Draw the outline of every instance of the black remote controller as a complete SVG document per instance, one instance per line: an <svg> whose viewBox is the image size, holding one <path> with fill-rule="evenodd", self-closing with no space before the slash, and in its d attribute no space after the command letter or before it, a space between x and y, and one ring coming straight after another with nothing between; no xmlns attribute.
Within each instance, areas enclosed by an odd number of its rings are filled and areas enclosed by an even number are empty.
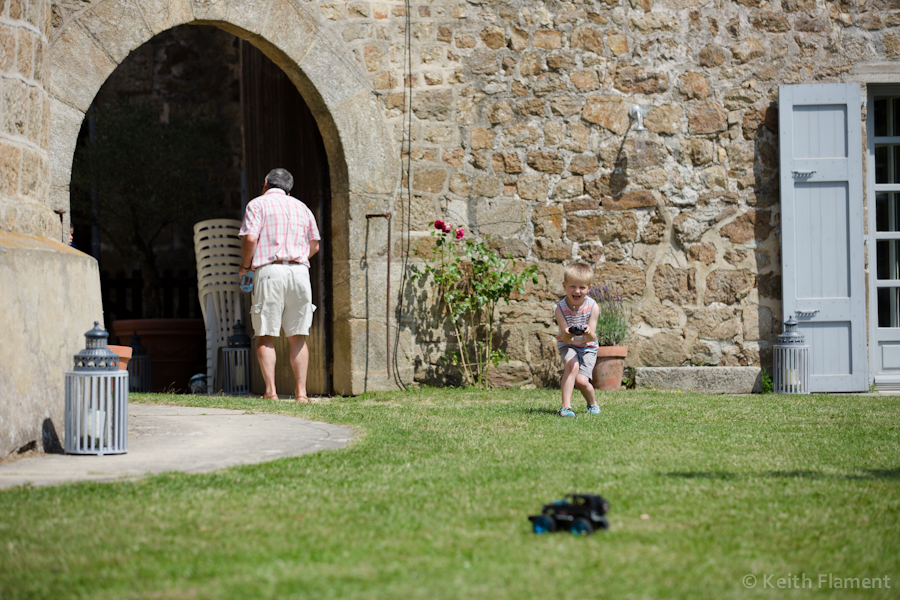
<svg viewBox="0 0 900 600"><path fill-rule="evenodd" d="M587 329L583 326L579 326L575 325L577 326L570 326L569 329L569 333L577 336L579 335L583 335L586 330Z"/></svg>

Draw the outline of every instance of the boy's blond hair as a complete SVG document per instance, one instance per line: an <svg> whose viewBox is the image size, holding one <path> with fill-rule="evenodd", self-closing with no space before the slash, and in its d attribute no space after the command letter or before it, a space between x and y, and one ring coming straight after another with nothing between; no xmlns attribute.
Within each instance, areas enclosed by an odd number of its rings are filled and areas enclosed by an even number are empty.
<svg viewBox="0 0 900 600"><path fill-rule="evenodd" d="M571 282L589 284L592 282L593 272L592 268L588 265L583 263L573 263L566 266L564 270L564 283Z"/></svg>

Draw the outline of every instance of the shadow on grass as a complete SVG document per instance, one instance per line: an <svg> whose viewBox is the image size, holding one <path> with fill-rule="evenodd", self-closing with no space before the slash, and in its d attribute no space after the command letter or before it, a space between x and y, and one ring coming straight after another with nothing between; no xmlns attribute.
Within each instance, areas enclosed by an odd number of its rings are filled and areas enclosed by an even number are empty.
<svg viewBox="0 0 900 600"><path fill-rule="evenodd" d="M806 470L768 471L756 473L734 473L722 471L694 472L675 472L661 473L660 475L667 477L676 477L688 479L732 480L748 479L756 477L769 478L825 480L871 480L900 479L900 468L895 469L862 469L859 474L848 475L826 474L819 471Z"/></svg>
<svg viewBox="0 0 900 600"><path fill-rule="evenodd" d="M523 414L534 415L556 415L558 409L550 408L545 408L529 407L522 410Z"/></svg>

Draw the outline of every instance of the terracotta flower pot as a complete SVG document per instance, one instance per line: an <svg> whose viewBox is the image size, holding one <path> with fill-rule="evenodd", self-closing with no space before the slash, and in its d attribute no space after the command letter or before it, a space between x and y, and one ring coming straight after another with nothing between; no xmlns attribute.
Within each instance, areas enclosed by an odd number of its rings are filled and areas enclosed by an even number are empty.
<svg viewBox="0 0 900 600"><path fill-rule="evenodd" d="M108 345L108 349L118 355L119 359L118 366L120 370L127 370L128 363L132 356L133 350L130 346Z"/></svg>
<svg viewBox="0 0 900 600"><path fill-rule="evenodd" d="M621 346L602 346L598 348L596 363L593 370L592 383L593 387L598 390L619 390L622 384L625 358L627 354L627 347Z"/></svg>

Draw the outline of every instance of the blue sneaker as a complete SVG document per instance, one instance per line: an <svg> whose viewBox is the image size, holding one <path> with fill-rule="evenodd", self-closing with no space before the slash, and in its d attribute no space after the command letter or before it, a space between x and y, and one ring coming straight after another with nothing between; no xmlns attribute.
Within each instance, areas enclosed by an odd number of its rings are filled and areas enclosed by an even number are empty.
<svg viewBox="0 0 900 600"><path fill-rule="evenodd" d="M600 408L598 404L593 404L588 406L587 410L588 414L593 415L599 415L601 412Z"/></svg>
<svg viewBox="0 0 900 600"><path fill-rule="evenodd" d="M557 412L557 414L561 417L574 417L576 416L574 412L571 408L567 407L563 407L565 408L560 408Z"/></svg>

